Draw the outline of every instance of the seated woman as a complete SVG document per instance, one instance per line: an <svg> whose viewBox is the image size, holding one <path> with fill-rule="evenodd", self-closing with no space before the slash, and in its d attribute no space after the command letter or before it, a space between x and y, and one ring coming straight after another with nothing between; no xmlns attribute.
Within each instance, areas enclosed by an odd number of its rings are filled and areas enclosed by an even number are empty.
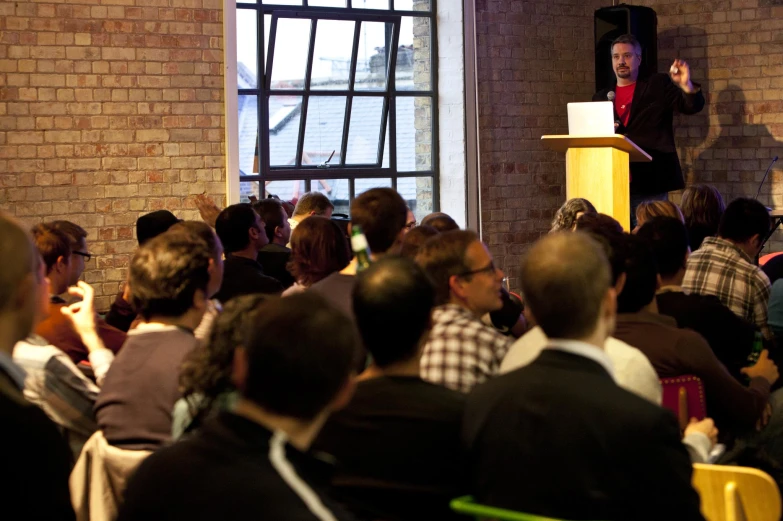
<svg viewBox="0 0 783 521"><path fill-rule="evenodd" d="M677 219L681 222L685 222L683 215L679 207L674 203L667 200L663 201L657 200L651 201L644 201L637 206L635 214L637 223L634 233L646 222L655 217L669 217Z"/></svg>
<svg viewBox="0 0 783 521"><path fill-rule="evenodd" d="M283 292L283 296L294 294L302 291L333 273L338 272L347 266L352 258L346 237L340 227L329 218L313 215L300 222L291 234L291 257L287 267L288 271L293 275L296 281L290 288Z"/></svg>
<svg viewBox="0 0 783 521"><path fill-rule="evenodd" d="M681 207L688 233L691 251L697 250L705 237L714 236L717 232L720 220L725 210L725 203L720 193L715 187L708 185L695 185L685 189L682 196Z"/></svg>
<svg viewBox="0 0 783 521"><path fill-rule="evenodd" d="M585 213L596 213L596 208L587 199L579 198L572 198L565 202L557 211L553 220L550 233L561 231L570 231L574 230L578 218Z"/></svg>

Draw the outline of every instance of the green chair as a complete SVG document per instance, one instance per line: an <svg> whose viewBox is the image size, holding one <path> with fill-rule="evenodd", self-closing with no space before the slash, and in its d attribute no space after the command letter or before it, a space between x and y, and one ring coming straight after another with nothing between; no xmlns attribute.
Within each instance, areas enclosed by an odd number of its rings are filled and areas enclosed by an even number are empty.
<svg viewBox="0 0 783 521"><path fill-rule="evenodd" d="M450 506L453 511L462 514L474 516L478 520L486 520L490 519L500 521L566 521L558 519L513 511L505 509L488 506L475 503L472 496L464 496L455 499L450 502Z"/></svg>

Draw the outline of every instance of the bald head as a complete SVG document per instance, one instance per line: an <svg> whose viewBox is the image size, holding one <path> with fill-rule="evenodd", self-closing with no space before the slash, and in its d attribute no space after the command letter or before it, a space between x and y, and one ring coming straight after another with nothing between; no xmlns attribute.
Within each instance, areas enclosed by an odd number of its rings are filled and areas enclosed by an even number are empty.
<svg viewBox="0 0 783 521"><path fill-rule="evenodd" d="M604 300L610 287L610 267L604 250L597 242L582 232L558 232L543 237L529 251L523 261L520 274L525 301L537 323L549 338L582 339L592 334L597 327Z"/></svg>
<svg viewBox="0 0 783 521"><path fill-rule="evenodd" d="M3 267L0 271L0 320L6 326L12 326L14 331L4 331L0 338L0 349L9 353L15 342L26 337L32 328L34 315L37 307L38 255L30 237L20 225L5 214L0 213L0 255L3 259Z"/></svg>

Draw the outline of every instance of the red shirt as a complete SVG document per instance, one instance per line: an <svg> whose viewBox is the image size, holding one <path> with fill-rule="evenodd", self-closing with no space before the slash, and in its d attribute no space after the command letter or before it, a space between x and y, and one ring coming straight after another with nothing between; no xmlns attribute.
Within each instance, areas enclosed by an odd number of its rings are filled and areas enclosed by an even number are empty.
<svg viewBox="0 0 783 521"><path fill-rule="evenodd" d="M623 125L627 126L630 114L631 105L633 98L636 83L625 86L616 86L616 94L614 104L615 109Z"/></svg>

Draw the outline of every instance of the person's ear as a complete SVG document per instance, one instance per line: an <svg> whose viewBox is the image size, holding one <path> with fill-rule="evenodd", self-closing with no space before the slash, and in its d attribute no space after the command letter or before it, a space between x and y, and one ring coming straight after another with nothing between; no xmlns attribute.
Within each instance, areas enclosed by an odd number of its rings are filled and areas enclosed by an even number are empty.
<svg viewBox="0 0 783 521"><path fill-rule="evenodd" d="M352 373L346 380L333 399L328 407L330 412L341 410L349 404L354 394L356 386L356 379L354 374Z"/></svg>
<svg viewBox="0 0 783 521"><path fill-rule="evenodd" d="M58 273L63 273L68 270L71 259L71 257L66 258L63 256L58 256L54 266Z"/></svg>
<svg viewBox="0 0 783 521"><path fill-rule="evenodd" d="M283 235L283 231L282 227L278 226L274 228L274 236L277 237L282 237Z"/></svg>
<svg viewBox="0 0 783 521"><path fill-rule="evenodd" d="M232 363L231 381L236 388L241 392L245 390L248 371L248 362L246 349L242 346L238 346L234 351Z"/></svg>
<svg viewBox="0 0 783 521"><path fill-rule="evenodd" d="M656 274L656 292L663 286L662 281L661 275L659 274L660 273Z"/></svg>
<svg viewBox="0 0 783 521"><path fill-rule="evenodd" d="M453 294L461 300L463 300L466 296L462 277L456 275L452 275L449 279L449 285L451 293Z"/></svg>
<svg viewBox="0 0 783 521"><path fill-rule="evenodd" d="M621 294L627 280L627 274L623 271L617 278L617 280L614 286L616 296L617 295Z"/></svg>
<svg viewBox="0 0 783 521"><path fill-rule="evenodd" d="M617 313L617 292L615 288L610 287L605 295L602 306L603 310L603 316L606 321L613 326ZM610 336L613 331L608 331Z"/></svg>
<svg viewBox="0 0 783 521"><path fill-rule="evenodd" d="M312 216L316 214L316 211L314 210L310 212L309 211L308 216Z"/></svg>

